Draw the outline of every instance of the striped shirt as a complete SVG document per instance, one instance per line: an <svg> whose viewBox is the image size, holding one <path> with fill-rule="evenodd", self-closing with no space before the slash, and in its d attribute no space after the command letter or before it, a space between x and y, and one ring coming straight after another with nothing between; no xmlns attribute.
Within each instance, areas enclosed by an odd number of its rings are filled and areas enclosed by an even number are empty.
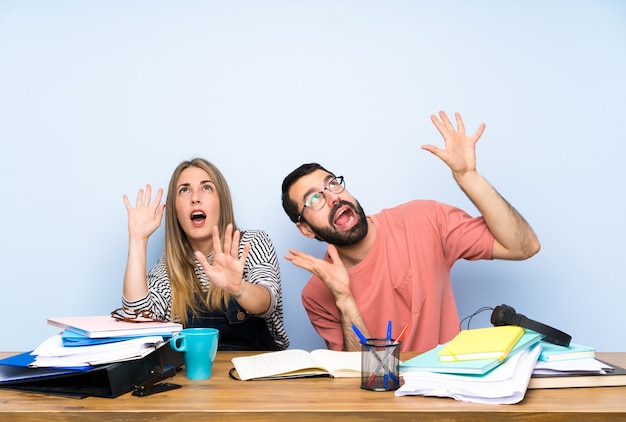
<svg viewBox="0 0 626 422"><path fill-rule="evenodd" d="M286 349L290 344L283 323L283 307L280 274L278 260L273 243L265 231L259 230L242 231L239 247L239 256L241 256L246 243L250 243L250 250L244 266L243 278L250 283L261 285L267 288L270 294L270 307L264 314L255 316L264 318L268 328L279 349ZM146 297L135 301L129 301L122 297L123 305L132 310L151 309L158 318L171 320L171 309L172 291L166 267L165 255L163 255L147 275L147 281L149 293ZM199 279L204 292L208 291L210 282L201 265L194 256L196 264L195 272ZM212 261L211 255L208 261Z"/></svg>

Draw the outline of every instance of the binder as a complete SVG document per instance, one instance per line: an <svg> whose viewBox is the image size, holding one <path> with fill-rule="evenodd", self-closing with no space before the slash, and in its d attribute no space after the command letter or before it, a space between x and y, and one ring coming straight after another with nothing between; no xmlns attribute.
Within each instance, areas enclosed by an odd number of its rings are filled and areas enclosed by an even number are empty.
<svg viewBox="0 0 626 422"><path fill-rule="evenodd" d="M139 388L147 380L154 379L156 373L164 373L173 368L180 368L184 362L183 354L171 349L169 342L165 341L158 346L153 352L143 358L84 368L29 368L27 361L33 357L27 353L0 360L0 388L6 388L24 391L78 398L83 398L91 396L98 397L113 398Z"/></svg>

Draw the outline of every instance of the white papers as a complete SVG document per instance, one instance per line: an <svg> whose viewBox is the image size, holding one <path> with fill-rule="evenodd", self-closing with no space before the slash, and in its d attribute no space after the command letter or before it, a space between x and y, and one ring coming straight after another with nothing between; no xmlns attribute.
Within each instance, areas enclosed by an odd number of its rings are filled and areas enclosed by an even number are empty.
<svg viewBox="0 0 626 422"><path fill-rule="evenodd" d="M551 362L549 361L538 361L533 372L534 375L578 374L582 375L605 374L613 369L612 367L594 358L584 358L582 359L575 359Z"/></svg>
<svg viewBox="0 0 626 422"><path fill-rule="evenodd" d="M159 336L149 336L136 338L112 343L86 346L70 347L63 347L62 334L58 334L47 339L30 354L36 355L34 362L28 366L37 367L78 367L95 365L129 360L138 359L147 355L154 350L157 344L163 341L163 337Z"/></svg>
<svg viewBox="0 0 626 422"><path fill-rule="evenodd" d="M541 346L538 344L510 357L503 363L485 375L460 375L418 371L404 373L405 384L395 392L395 396L414 395L419 395L443 397L450 397L462 401L490 404L512 404L520 402L524 397L532 373L541 351Z"/></svg>

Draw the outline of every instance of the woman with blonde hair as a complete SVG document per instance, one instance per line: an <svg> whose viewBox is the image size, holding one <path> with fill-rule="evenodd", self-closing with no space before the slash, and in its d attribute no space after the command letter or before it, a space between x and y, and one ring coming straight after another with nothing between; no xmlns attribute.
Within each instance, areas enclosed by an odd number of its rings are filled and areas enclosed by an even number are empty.
<svg viewBox="0 0 626 422"><path fill-rule="evenodd" d="M165 205L161 203L163 189L158 189L153 201L150 184L138 191L134 208L127 196L123 196L128 213L129 247L128 260L124 278L122 303L127 312L148 310L154 318L181 322L186 327L211 327L219 329L219 350L274 350L287 349L289 342L283 324L282 296L278 261L273 244L267 233L261 230L240 231L235 224L230 190L222 173L211 163L200 157L179 164L171 176ZM148 239L159 227L165 212L165 253L147 274L146 260Z"/></svg>

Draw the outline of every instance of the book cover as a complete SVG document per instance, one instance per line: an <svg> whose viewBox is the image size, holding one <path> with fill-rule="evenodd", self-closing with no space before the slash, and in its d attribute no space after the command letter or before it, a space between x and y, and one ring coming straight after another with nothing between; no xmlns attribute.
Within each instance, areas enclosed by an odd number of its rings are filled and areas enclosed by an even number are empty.
<svg viewBox="0 0 626 422"><path fill-rule="evenodd" d="M121 321L108 315L104 316L63 317L47 319L48 324L83 335L90 338L98 338L124 336L155 335L170 336L174 333L179 331L183 328L181 324L172 322L157 322L153 321L141 322L131 322Z"/></svg>
<svg viewBox="0 0 626 422"><path fill-rule="evenodd" d="M280 351L263 353L257 355L236 357L231 360L240 379L245 380L275 379L317 376L324 375L334 377L361 377L361 352L349 352L321 349L310 352L299 349L289 349Z"/></svg>
<svg viewBox="0 0 626 422"><path fill-rule="evenodd" d="M572 359L591 358L595 357L595 348L570 342L568 347L557 345L546 342L542 342L542 351L538 360L548 362Z"/></svg>
<svg viewBox="0 0 626 422"><path fill-rule="evenodd" d="M519 326L508 325L502 326L464 330L459 333L439 351L439 357L442 362L484 359L498 359L503 360L509 353L525 332L525 329Z"/></svg>
<svg viewBox="0 0 626 422"><path fill-rule="evenodd" d="M455 374L462 374L481 375L485 374L504 362L498 358L474 360L442 362L439 357L439 353L445 344L423 353L400 364L400 369L401 375L411 372L422 371ZM521 351L531 347L542 339L542 335L528 329L509 353L509 357Z"/></svg>

